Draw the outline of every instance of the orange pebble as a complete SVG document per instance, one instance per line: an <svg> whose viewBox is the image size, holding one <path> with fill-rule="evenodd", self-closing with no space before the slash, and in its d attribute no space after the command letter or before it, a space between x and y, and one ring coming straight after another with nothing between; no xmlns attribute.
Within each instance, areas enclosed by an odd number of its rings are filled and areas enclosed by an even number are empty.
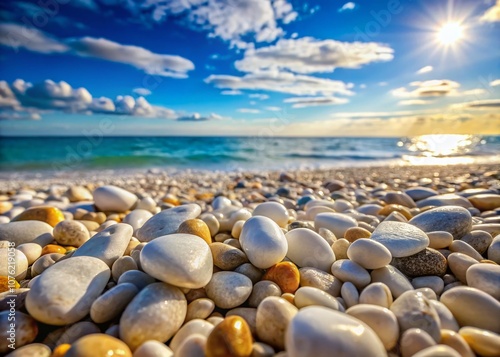
<svg viewBox="0 0 500 357"><path fill-rule="evenodd" d="M252 337L250 329L247 322L241 316L228 316L214 328L208 337L206 345L206 357L249 357L252 353Z"/></svg>
<svg viewBox="0 0 500 357"><path fill-rule="evenodd" d="M54 349L52 354L51 357L64 357L66 353L71 347L71 345L69 344L61 344Z"/></svg>
<svg viewBox="0 0 500 357"><path fill-rule="evenodd" d="M17 221L34 220L41 221L47 223L53 227L65 219L64 215L58 208L47 206L42 206L38 207L33 207L26 210L21 213L11 221Z"/></svg>
<svg viewBox="0 0 500 357"><path fill-rule="evenodd" d="M344 238L351 242L351 243L358 239L365 238L370 238L371 234L371 232L361 227L352 227L348 229L347 229L344 235Z"/></svg>
<svg viewBox="0 0 500 357"><path fill-rule="evenodd" d="M55 253L64 254L67 252L65 248L59 245L53 244L49 244L43 248L42 251L41 255L47 255L45 254Z"/></svg>
<svg viewBox="0 0 500 357"><path fill-rule="evenodd" d="M183 233L195 235L201 238L209 244L212 243L212 240L209 228L205 222L199 219L190 219L183 222L179 227L177 233Z"/></svg>
<svg viewBox="0 0 500 357"><path fill-rule="evenodd" d="M299 271L297 267L294 263L290 262L281 262L269 268L262 279L263 280L269 280L275 282L279 286L283 293L294 293L298 289L300 281L300 275Z"/></svg>
<svg viewBox="0 0 500 357"><path fill-rule="evenodd" d="M0 293L9 291L10 288L15 289L21 288L18 282L13 278L10 278L6 276L0 276Z"/></svg>
<svg viewBox="0 0 500 357"><path fill-rule="evenodd" d="M387 216L391 213L395 211L400 213L404 215L409 221L413 216L409 209L408 208L401 205L395 204L389 204L380 209L378 213L380 215Z"/></svg>

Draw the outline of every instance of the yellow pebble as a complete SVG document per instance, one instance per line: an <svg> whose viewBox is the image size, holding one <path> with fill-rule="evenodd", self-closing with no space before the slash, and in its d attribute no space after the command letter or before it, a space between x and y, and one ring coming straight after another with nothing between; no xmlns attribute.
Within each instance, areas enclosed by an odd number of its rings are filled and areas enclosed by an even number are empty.
<svg viewBox="0 0 500 357"><path fill-rule="evenodd" d="M269 268L262 279L263 280L269 280L275 282L279 286L283 293L295 293L299 286L300 280L300 273L297 267L294 263L290 262L281 262Z"/></svg>
<svg viewBox="0 0 500 357"><path fill-rule="evenodd" d="M389 204L380 209L378 213L380 215L387 216L391 214L391 213L395 211L400 213L404 215L408 220L412 218L412 214L408 208L404 206L396 204Z"/></svg>
<svg viewBox="0 0 500 357"><path fill-rule="evenodd" d="M42 221L47 223L53 227L65 219L64 215L58 208L47 206L42 206L38 207L33 207L26 210L21 213L11 221L18 221L33 220Z"/></svg>
<svg viewBox="0 0 500 357"><path fill-rule="evenodd" d="M178 233L182 233L191 234L195 235L203 239L208 244L212 243L210 231L206 223L199 219L190 219L185 221L180 225L178 229Z"/></svg>
<svg viewBox="0 0 500 357"><path fill-rule="evenodd" d="M69 344L61 344L54 349L52 354L51 357L64 357L69 349L71 348L71 345Z"/></svg>
<svg viewBox="0 0 500 357"><path fill-rule="evenodd" d="M242 317L233 315L227 317L213 329L208 337L206 345L206 357L249 357L252 352L252 337L250 329L247 322Z"/></svg>
<svg viewBox="0 0 500 357"><path fill-rule="evenodd" d="M63 357L132 357L132 353L129 347L122 341L114 337L104 334L99 333L87 335L77 340L66 353Z"/></svg>
<svg viewBox="0 0 500 357"><path fill-rule="evenodd" d="M282 298L286 300L290 303L294 305L294 294L289 293L285 293L281 295L281 299Z"/></svg>
<svg viewBox="0 0 500 357"><path fill-rule="evenodd" d="M66 254L67 250L63 247L59 245L53 244L49 244L43 248L41 254L42 256L48 254L53 253Z"/></svg>
<svg viewBox="0 0 500 357"><path fill-rule="evenodd" d="M20 287L20 285L15 279L7 277L8 276L0 276L0 293L6 292L9 291L10 288L15 289L21 288ZM10 281L10 285L9 283Z"/></svg>
<svg viewBox="0 0 500 357"><path fill-rule="evenodd" d="M14 205L10 202L6 201L0 201L0 214L3 214L9 211L13 206Z"/></svg>
<svg viewBox="0 0 500 357"><path fill-rule="evenodd" d="M371 232L361 227L352 227L348 229L347 229L344 235L345 239L352 243L358 239L365 238L370 238L371 236Z"/></svg>

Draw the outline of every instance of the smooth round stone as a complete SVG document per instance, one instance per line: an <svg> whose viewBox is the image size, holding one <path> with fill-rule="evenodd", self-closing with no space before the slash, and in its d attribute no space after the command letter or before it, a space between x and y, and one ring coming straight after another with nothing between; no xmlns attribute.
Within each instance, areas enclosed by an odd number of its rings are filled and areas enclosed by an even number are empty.
<svg viewBox="0 0 500 357"><path fill-rule="evenodd" d="M40 357L51 357L52 353L50 348L44 344L40 343L32 343L16 349L7 355L5 357L25 357L29 356L29 357L33 356Z"/></svg>
<svg viewBox="0 0 500 357"><path fill-rule="evenodd" d="M441 325L441 329L446 329L454 331L458 331L459 327L458 323L455 318L451 312L444 304L439 301L430 299L430 302L438 314L440 321Z"/></svg>
<svg viewBox="0 0 500 357"><path fill-rule="evenodd" d="M212 206L214 210L218 210L222 208L231 206L232 204L231 200L229 198L222 196L217 196L212 202Z"/></svg>
<svg viewBox="0 0 500 357"><path fill-rule="evenodd" d="M157 340L161 342L165 342L171 338L179 329L182 325L185 319L187 310L187 303L184 294L176 287L163 283L154 283L145 287L132 301L127 307L120 318L120 338L133 350L148 340Z"/></svg>
<svg viewBox="0 0 500 357"><path fill-rule="evenodd" d="M86 242L74 252L73 257L78 257L85 256L97 258L105 262L110 268L116 260L122 256L127 248L133 233L132 226L121 223L117 224L113 225L98 233Z"/></svg>
<svg viewBox="0 0 500 357"><path fill-rule="evenodd" d="M6 224L0 224L0 240L3 240L11 242L15 244L15 246L19 246L20 244L33 242L37 238L45 234L52 234L53 228L48 224L44 222L33 220L28 221L14 222L4 223Z"/></svg>
<svg viewBox="0 0 500 357"><path fill-rule="evenodd" d="M390 264L394 266L404 274L409 277L415 277L432 275L430 276L443 276L447 272L447 259L439 252L431 248L425 248L425 249L413 255L400 258L394 258Z"/></svg>
<svg viewBox="0 0 500 357"><path fill-rule="evenodd" d="M88 201L92 201L93 197L90 191L86 188L82 186L72 186L66 191L65 195L69 200L71 202Z"/></svg>
<svg viewBox="0 0 500 357"><path fill-rule="evenodd" d="M175 354L176 357L205 357L207 353L205 353L207 342L207 337L200 335L196 334L190 336L184 340L184 342L180 345Z"/></svg>
<svg viewBox="0 0 500 357"><path fill-rule="evenodd" d="M211 232L210 228L204 221L200 219L195 218L193 219L189 219L181 223L176 233L182 233L195 235L203 239L208 244L212 244Z"/></svg>
<svg viewBox="0 0 500 357"><path fill-rule="evenodd" d="M207 298L200 298L193 301L189 304L187 308L187 312L185 322L195 319L204 319L208 318L215 308L215 303L211 300Z"/></svg>
<svg viewBox="0 0 500 357"><path fill-rule="evenodd" d="M383 307L388 308L392 305L393 299L392 294L389 288L385 284L378 282L374 282L365 287L360 294L359 299L359 304L366 304L377 305Z"/></svg>
<svg viewBox="0 0 500 357"><path fill-rule="evenodd" d="M451 312L461 326L470 326L488 330L496 333L500 333L500 319L497 318L500 316L500 303L491 296L484 292L475 288L458 286L444 292L441 296L440 300Z"/></svg>
<svg viewBox="0 0 500 357"><path fill-rule="evenodd" d="M12 219L12 222L17 221L21 221L32 220L41 221L46 223L53 227L65 219L63 213L57 208L49 206L40 206L38 207L34 207L27 209Z"/></svg>
<svg viewBox="0 0 500 357"><path fill-rule="evenodd" d="M426 248L429 243L429 239L423 231L409 224L400 222L388 221L390 222L385 221L380 223L372 234L371 239L385 246L391 253L392 257L396 258L405 257L415 254Z"/></svg>
<svg viewBox="0 0 500 357"><path fill-rule="evenodd" d="M355 288L361 289L368 285L371 281L371 277L367 270L355 262L347 259L339 260L332 264L331 270L332 274L337 278L344 282L351 282L357 287Z"/></svg>
<svg viewBox="0 0 500 357"><path fill-rule="evenodd" d="M208 337L213 330L214 329L214 325L207 321L199 319L195 319L188 322L181 327L174 336L171 341L169 346L171 350L175 353L185 340L191 335L198 334L203 336Z"/></svg>
<svg viewBox="0 0 500 357"><path fill-rule="evenodd" d="M345 259L349 258L347 256L347 251L350 245L350 242L346 239L342 238L337 240L333 243L331 247L334 253L337 260Z"/></svg>
<svg viewBox="0 0 500 357"><path fill-rule="evenodd" d="M446 345L437 345L435 346L429 347L413 355L413 357L461 357L461 356L457 351L450 347Z"/></svg>
<svg viewBox="0 0 500 357"><path fill-rule="evenodd" d="M340 310L338 301L334 297L327 293L319 289L312 287L301 287L295 292L294 301L295 306L300 309L304 307L314 305L323 306L331 309Z"/></svg>
<svg viewBox="0 0 500 357"><path fill-rule="evenodd" d="M469 208L473 207L471 203L466 198L456 194L448 193L449 194L444 194L432 197L419 201L417 205L420 208L430 206L439 206L437 207L446 206L457 206L465 208Z"/></svg>
<svg viewBox="0 0 500 357"><path fill-rule="evenodd" d="M91 305L104 289L110 277L110 269L105 263L95 257L72 257L59 262L48 269L33 283L26 299L26 307L31 316L40 321L50 325L67 325L80 320L90 312Z"/></svg>
<svg viewBox="0 0 500 357"><path fill-rule="evenodd" d="M476 195L469 197L468 196L468 200L472 203L472 205L482 211L494 210L500 207L500 195L496 194L478 194L480 195Z"/></svg>
<svg viewBox="0 0 500 357"><path fill-rule="evenodd" d="M286 254L288 249L288 244L286 238L281 229L276 223L269 218L262 216L256 216L247 220L244 225L239 239L243 250L252 264L258 268L266 269L277 263L282 261Z"/></svg>
<svg viewBox="0 0 500 357"><path fill-rule="evenodd" d="M227 317L213 329L208 337L206 345L206 357L224 357L228 356L241 357L249 357L252 352L252 335L249 327L246 321L241 316L231 316Z"/></svg>
<svg viewBox="0 0 500 357"><path fill-rule="evenodd" d="M469 256L478 261L482 260L483 258L474 248L465 242L460 240L454 240L448 249L452 252L456 252L465 254Z"/></svg>
<svg viewBox="0 0 500 357"><path fill-rule="evenodd" d="M383 199L387 204L393 204L400 205L411 208L417 207L413 199L407 194L403 192L398 192L390 191L392 192L387 192Z"/></svg>
<svg viewBox="0 0 500 357"><path fill-rule="evenodd" d="M397 298L393 303L390 308L397 318L400 327L403 332L411 328L419 328L425 331L438 343L440 339L440 322L438 314L427 298L422 293L413 291L407 291Z"/></svg>
<svg viewBox="0 0 500 357"><path fill-rule="evenodd" d="M477 231L472 231L461 238L462 241L469 244L472 247L479 253L481 254L485 253L492 242L494 237L489 233L484 231L476 230Z"/></svg>
<svg viewBox="0 0 500 357"><path fill-rule="evenodd" d="M276 296L278 297L282 295L282 292L279 286L275 283L271 281L267 280L263 280L256 283L253 287L252 292L248 300L249 306L253 307L257 307L260 303L264 299L269 296Z"/></svg>
<svg viewBox="0 0 500 357"><path fill-rule="evenodd" d="M134 352L133 357L174 357L174 352L168 347L165 344L155 340L149 340L140 345Z"/></svg>
<svg viewBox="0 0 500 357"><path fill-rule="evenodd" d="M136 233L136 237L142 242L148 242L158 237L172 234L177 232L182 223L187 220L197 218L201 213L201 207L196 204L188 204L164 210L156 214L147 221L144 224Z"/></svg>
<svg viewBox="0 0 500 357"><path fill-rule="evenodd" d="M451 233L444 231L435 231L433 232L428 232L427 235L429 238L429 248L438 249L448 248L453 241L453 236Z"/></svg>
<svg viewBox="0 0 500 357"><path fill-rule="evenodd" d="M94 190L93 195L94 201L97 208L101 211L124 212L131 209L137 201L137 196L124 189L114 186L110 185L108 186L101 186Z"/></svg>
<svg viewBox="0 0 500 357"><path fill-rule="evenodd" d="M248 263L248 259L243 251L230 245L218 242L214 242L209 245L212 253L213 259L213 264L219 268L223 270L233 270L244 263Z"/></svg>
<svg viewBox="0 0 500 357"><path fill-rule="evenodd" d="M41 255L42 251L42 246L36 243L25 243L18 246L17 245L17 249L23 253L26 257L28 261L28 265L32 265Z"/></svg>
<svg viewBox="0 0 500 357"><path fill-rule="evenodd" d="M410 328L403 333L401 337L400 344L400 348L402 357L410 357L423 350L429 347L435 346L436 342L426 331L416 328Z"/></svg>
<svg viewBox="0 0 500 357"><path fill-rule="evenodd" d="M352 227L347 230L344 235L344 238L348 240L349 242L353 242L359 239L364 238L370 238L371 234L371 232L361 227Z"/></svg>
<svg viewBox="0 0 500 357"><path fill-rule="evenodd" d="M464 327L460 329L459 333L466 341L469 345L475 352L481 356L488 357L496 357L500 355L500 335L496 333L482 329L471 327Z"/></svg>
<svg viewBox="0 0 500 357"><path fill-rule="evenodd" d="M392 266L388 265L388 266L378 269L372 271L371 276L372 282L379 282L383 283L388 286L393 296L396 298L398 297L406 291L414 289L409 280L396 268Z"/></svg>
<svg viewBox="0 0 500 357"><path fill-rule="evenodd" d="M382 244L370 239L361 238L351 243L347 251L348 258L366 269L376 269L381 268L389 264L392 258L390 251Z"/></svg>
<svg viewBox="0 0 500 357"><path fill-rule="evenodd" d="M322 307L311 306L300 310L290 323L286 333L286 349L288 357L307 357L311 356L320 357L331 357L334 350L335 356L339 357L368 356L376 357L381 356L387 356L384 346L374 331L362 321L344 313Z"/></svg>
<svg viewBox="0 0 500 357"><path fill-rule="evenodd" d="M335 297L339 296L342 283L339 279L336 278L332 275L319 269L306 267L299 269L300 277L300 286L309 286L317 288Z"/></svg>
<svg viewBox="0 0 500 357"><path fill-rule="evenodd" d="M236 221L231 230L231 236L235 238L235 239L239 239L243 226L245 222L244 220L243 220Z"/></svg>
<svg viewBox="0 0 500 357"><path fill-rule="evenodd" d="M357 221L353 218L344 214L338 213L330 213L321 213L317 215L314 220L316 230L319 230L321 228L325 228L331 231L338 238L344 237L345 232L352 227L357 227L358 225Z"/></svg>
<svg viewBox="0 0 500 357"><path fill-rule="evenodd" d="M469 286L480 290L485 292L493 297L498 300L500 300L500 265L490 264L476 264L469 267L466 272L466 280Z"/></svg>
<svg viewBox="0 0 500 357"><path fill-rule="evenodd" d="M77 221L71 221L65 220L60 222L54 227L53 234L54 238L56 242L62 245L67 245L77 247L79 247L85 243L90 237L89 232L85 226L81 223Z"/></svg>
<svg viewBox="0 0 500 357"><path fill-rule="evenodd" d="M335 255L326 240L317 233L307 228L299 228L290 231L285 235L288 243L288 250L286 256L299 267L312 267L320 269L324 271L329 271L335 259Z"/></svg>
<svg viewBox="0 0 500 357"><path fill-rule="evenodd" d="M453 253L448 256L448 264L450 269L453 273L457 279L466 284L467 282L466 273L469 268L475 264L479 264L479 262L473 258L467 255L460 253Z"/></svg>
<svg viewBox="0 0 500 357"><path fill-rule="evenodd" d="M273 357L275 354L275 349L270 346L266 344L259 342L254 342L252 346L252 353L251 357Z"/></svg>
<svg viewBox="0 0 500 357"><path fill-rule="evenodd" d="M132 353L129 348L125 343L114 337L104 334L92 334L83 337L76 341L66 353L64 357L84 357L107 356L115 356L132 357Z"/></svg>
<svg viewBox="0 0 500 357"><path fill-rule="evenodd" d="M113 280L117 282L118 281L120 276L127 271L133 270L137 270L138 268L136 263L134 259L130 256L122 256L115 261L112 266L112 276Z"/></svg>
<svg viewBox="0 0 500 357"><path fill-rule="evenodd" d="M298 309L293 305L284 299L279 297L272 296L263 300L257 309L256 324L257 333L259 340L281 350L285 348L285 335L289 326L290 322L297 313Z"/></svg>
<svg viewBox="0 0 500 357"><path fill-rule="evenodd" d="M454 239L459 239L471 231L472 225L472 217L468 210L459 206L447 206L443 207L439 207L428 210L416 216L409 221L409 223L419 228L425 232L444 231L448 232L453 235Z"/></svg>
<svg viewBox="0 0 500 357"><path fill-rule="evenodd" d="M58 341L54 344L58 346L64 344L71 344L84 336L101 332L98 326L92 322L86 321L81 321L72 325L68 328L62 328L64 331L57 340Z"/></svg>
<svg viewBox="0 0 500 357"><path fill-rule="evenodd" d="M318 214L323 213L335 213L336 211L332 208L324 206L318 206L313 206L308 208L306 212L306 216L308 219L313 221Z"/></svg>
<svg viewBox="0 0 500 357"><path fill-rule="evenodd" d="M118 280L117 284L130 283L134 284L139 290L141 290L150 284L151 284L157 281L154 278L143 272L138 270L131 270L123 273Z"/></svg>
<svg viewBox="0 0 500 357"><path fill-rule="evenodd" d="M130 283L123 283L116 286L109 290L94 301L91 306L90 315L93 321L97 323L103 323L109 321L118 316L123 312L126 307L138 293L139 289L134 285Z"/></svg>
<svg viewBox="0 0 500 357"><path fill-rule="evenodd" d="M140 254L141 267L149 275L157 279L179 287L194 289L203 287L209 282L212 276L213 266L213 261L211 252L209 247L204 240L197 236L189 234L172 234L166 236L157 238L145 245Z"/></svg>
<svg viewBox="0 0 500 357"><path fill-rule="evenodd" d="M267 270L262 279L265 280L269 280L275 282L280 288L283 293L294 293L298 289L300 282L300 273L297 267L292 262L284 261L286 262L281 262L273 266Z"/></svg>
<svg viewBox="0 0 500 357"><path fill-rule="evenodd" d="M403 191L415 201L423 200L423 199L438 195L438 192L430 188L424 187L413 187L411 188Z"/></svg>
<svg viewBox="0 0 500 357"><path fill-rule="evenodd" d="M12 312L8 311L2 311L0 314L0 353L5 353L11 350L8 346L14 343L16 348L18 348L33 342L37 336L38 332L38 327L36 321L30 316L19 311ZM11 327L11 323L15 325ZM12 337L13 334L16 337Z"/></svg>
<svg viewBox="0 0 500 357"><path fill-rule="evenodd" d="M9 276L14 277L18 282L25 278L27 274L28 264L28 260L26 256L21 251L12 247L10 248L0 248L0 276Z"/></svg>
<svg viewBox="0 0 500 357"><path fill-rule="evenodd" d="M205 288L208 297L213 300L216 306L220 308L227 309L235 308L245 302L250 295L253 287L251 280L244 275L239 273L222 271L214 274Z"/></svg>
<svg viewBox="0 0 500 357"><path fill-rule="evenodd" d="M360 213L361 213L369 215L373 215L373 216L377 215L379 211L384 207L379 204L376 204L372 203L370 204L364 204L360 206L357 208L355 209Z"/></svg>
<svg viewBox="0 0 500 357"><path fill-rule="evenodd" d="M249 263L244 263L236 268L234 271L238 273L242 274L248 277L252 282L254 284L261 280L261 279L264 274L262 270L257 268L251 264Z"/></svg>
<svg viewBox="0 0 500 357"><path fill-rule="evenodd" d="M346 282L342 285L341 292L341 298L343 299L345 307L349 308L358 304L359 304L359 293L357 288L350 282Z"/></svg>
<svg viewBox="0 0 500 357"><path fill-rule="evenodd" d="M426 287L431 289L437 294L435 295L440 295L444 288L444 282L442 278L438 276L420 276L420 277L413 278L411 282L412 286L416 289L420 288L424 288Z"/></svg>
<svg viewBox="0 0 500 357"><path fill-rule="evenodd" d="M233 309L229 310L226 314L226 317L235 315L238 316L242 317L247 323L248 324L253 335L256 335L257 331L256 324L257 309L255 308L240 307Z"/></svg>
<svg viewBox="0 0 500 357"><path fill-rule="evenodd" d="M446 329L441 329L441 339L440 343L448 346L454 349L463 357L475 357L475 355L465 339L459 334L453 331Z"/></svg>
<svg viewBox="0 0 500 357"><path fill-rule="evenodd" d="M346 312L347 314L356 318L362 321L370 327L378 336L384 345L386 350L390 350L396 346L399 336L399 329L398 322L395 315L388 309L380 306L364 304L360 304L349 308Z"/></svg>
<svg viewBox="0 0 500 357"><path fill-rule="evenodd" d="M241 220L246 221L252 217L252 214L245 208L241 208L238 206L229 206L229 211L223 214L223 218L219 221L220 225L219 231L223 232L225 231L230 232L236 223Z"/></svg>
<svg viewBox="0 0 500 357"><path fill-rule="evenodd" d="M63 254L55 253L50 253L52 254L47 254L42 256L35 261L31 267L31 273L32 277L39 275L43 272L48 268L53 265L59 260L65 256Z"/></svg>
<svg viewBox="0 0 500 357"><path fill-rule="evenodd" d="M265 202L260 204L255 208L253 212L253 216L264 216L269 218L273 220L277 224L281 227L286 227L288 223L289 218L288 211L283 205L276 202Z"/></svg>
<svg viewBox="0 0 500 357"><path fill-rule="evenodd" d="M498 264L500 264L500 240L499 236L498 236L493 239L493 240L487 251L487 255L488 259L497 263Z"/></svg>
<svg viewBox="0 0 500 357"><path fill-rule="evenodd" d="M122 223L128 224L131 225L134 231L135 232L144 225L145 222L150 219L153 215L152 213L147 210L141 209L135 209L124 217L122 221Z"/></svg>

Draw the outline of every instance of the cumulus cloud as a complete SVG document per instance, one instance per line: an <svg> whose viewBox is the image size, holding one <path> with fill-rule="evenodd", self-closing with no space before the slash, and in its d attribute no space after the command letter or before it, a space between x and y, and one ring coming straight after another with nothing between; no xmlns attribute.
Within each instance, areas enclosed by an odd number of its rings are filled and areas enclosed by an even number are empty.
<svg viewBox="0 0 500 357"><path fill-rule="evenodd" d="M481 21L486 22L496 22L500 21L500 0L497 0L495 5L494 5L490 8L482 15L481 20Z"/></svg>
<svg viewBox="0 0 500 357"><path fill-rule="evenodd" d="M412 90L402 87L392 90L392 94L397 97L439 97L446 96L450 94L455 92L460 87L460 83L450 80L445 79L443 80L437 80L419 81L411 82L408 86L416 88Z"/></svg>
<svg viewBox="0 0 500 357"><path fill-rule="evenodd" d="M254 72L264 70L287 70L298 73L321 73L332 72L337 68L359 68L364 65L373 62L393 60L393 49L386 45L373 42L343 42L332 40L319 40L308 37L297 39L281 39L274 45L256 49L250 48L246 50L243 59L235 62L235 67L239 70L245 72Z"/></svg>
<svg viewBox="0 0 500 357"><path fill-rule="evenodd" d="M253 114L257 114L260 113L260 110L256 109L248 108L242 108L238 109L238 112L243 113Z"/></svg>
<svg viewBox="0 0 500 357"><path fill-rule="evenodd" d="M354 2L348 2L343 5L343 6L338 9L338 12L350 11L354 10L357 6Z"/></svg>
<svg viewBox="0 0 500 357"><path fill-rule="evenodd" d="M431 72L433 69L433 67L428 65L429 66L425 66L419 69L416 73L417 74L422 74Z"/></svg>
<svg viewBox="0 0 500 357"><path fill-rule="evenodd" d="M198 113L193 113L195 114L180 116L176 118L177 121L192 122L200 122L214 120L220 120L224 119L223 117L217 114L213 113L207 116L203 116Z"/></svg>
<svg viewBox="0 0 500 357"><path fill-rule="evenodd" d="M408 100L403 100L398 102L398 105L406 106L423 105L427 104L430 102L426 100L416 99L410 99Z"/></svg>
<svg viewBox="0 0 500 357"><path fill-rule="evenodd" d="M249 98L255 98L261 100L265 100L269 98L269 95L265 94L255 93L251 93L253 94L249 94Z"/></svg>
<svg viewBox="0 0 500 357"><path fill-rule="evenodd" d="M0 44L12 48L16 50L20 49L25 49L30 51L48 54L53 53L63 53L68 51L69 47L57 39L37 29L22 25L11 23L6 23L4 24L0 24Z"/></svg>
<svg viewBox="0 0 500 357"><path fill-rule="evenodd" d="M48 54L51 53L65 53L83 57L89 57L130 65L149 74L169 77L182 78L187 78L187 72L194 70L194 64L189 60L180 56L154 53L142 47L130 45L125 45L102 38L97 38L87 37L64 40L57 39L36 29L16 24L0 24L0 44L14 49L23 48L30 51Z"/></svg>
<svg viewBox="0 0 500 357"><path fill-rule="evenodd" d="M283 101L286 103L293 103L292 108L303 108L315 106L335 105L344 104L350 101L346 98L328 97L295 97L293 98L288 98Z"/></svg>
<svg viewBox="0 0 500 357"><path fill-rule="evenodd" d="M497 79L492 81L488 84L493 87L496 86L500 86L500 79Z"/></svg>
<svg viewBox="0 0 500 357"><path fill-rule="evenodd" d="M16 97L14 93L11 89L7 82L2 80L1 82L0 80L0 108L5 109L13 109L19 107L19 102Z"/></svg>
<svg viewBox="0 0 500 357"><path fill-rule="evenodd" d="M141 96L147 96L152 94L152 93L149 89L143 88L134 88L133 90L133 94L134 93Z"/></svg>
<svg viewBox="0 0 500 357"><path fill-rule="evenodd" d="M353 84L347 84L341 81L296 74L286 72L264 71L265 72L250 73L240 77L229 75L212 75L205 79L206 83L212 84L217 88L237 90L264 90L291 94L296 95L331 95L335 94L348 95L354 94L350 89Z"/></svg>
<svg viewBox="0 0 500 357"><path fill-rule="evenodd" d="M238 0L148 0L137 3L141 10L145 9L151 11L152 19L157 22L163 21L171 14L178 18L184 16L187 20L188 25L192 28L208 31L210 37L217 37L229 42L234 46L244 49L249 44L244 40L249 36L253 37L256 42L269 42L284 34L280 24L286 24L296 19L297 15L290 3L285 0L248 0L244 1Z"/></svg>

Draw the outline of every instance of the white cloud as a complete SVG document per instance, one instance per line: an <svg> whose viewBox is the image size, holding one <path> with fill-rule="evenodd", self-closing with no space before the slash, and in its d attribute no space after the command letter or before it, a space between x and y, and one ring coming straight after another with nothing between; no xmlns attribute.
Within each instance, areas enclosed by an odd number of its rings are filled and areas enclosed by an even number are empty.
<svg viewBox="0 0 500 357"><path fill-rule="evenodd" d="M340 81L303 75L297 75L292 73L271 71L264 71L266 72L251 73L240 77L228 75L212 75L205 79L205 82L212 84L218 88L237 90L247 89L250 90L264 90L291 94L296 95L324 95L326 96L335 94L346 95L351 95L355 94L349 89L353 86Z"/></svg>
<svg viewBox="0 0 500 357"><path fill-rule="evenodd" d="M141 96L147 96L152 94L152 93L149 89L143 88L134 88L132 92Z"/></svg>
<svg viewBox="0 0 500 357"><path fill-rule="evenodd" d="M179 78L187 78L187 72L194 69L194 64L189 60L179 56L160 54L154 53L142 47L129 45L123 45L106 39L100 38L82 37L84 38L69 40L68 44L77 55L85 57L91 57L130 65L142 70L147 73L157 75Z"/></svg>
<svg viewBox="0 0 500 357"><path fill-rule="evenodd" d="M422 74L431 72L433 69L433 67L428 65L429 66L425 66L419 69L416 73L417 74Z"/></svg>
<svg viewBox="0 0 500 357"><path fill-rule="evenodd" d="M437 97L446 96L456 92L460 85L459 83L451 80L443 79L445 80L437 80L419 81L411 82L408 86L416 88L412 90L409 90L404 87L397 88L391 91L394 96L399 97L405 98L418 97Z"/></svg>
<svg viewBox="0 0 500 357"><path fill-rule="evenodd" d="M269 111L281 111L282 109L281 107L273 106L268 106L263 109L265 109Z"/></svg>
<svg viewBox="0 0 500 357"><path fill-rule="evenodd" d="M481 21L486 22L496 22L500 21L500 0L497 0L496 4L494 5L490 8L482 15L481 20Z"/></svg>
<svg viewBox="0 0 500 357"><path fill-rule="evenodd" d="M497 80L494 80L489 83L490 85L490 86L494 87L495 86L500 86L500 79L495 79Z"/></svg>
<svg viewBox="0 0 500 357"><path fill-rule="evenodd" d="M257 114L260 113L260 110L256 109L246 108L242 108L238 109L238 112L243 113L253 114Z"/></svg>
<svg viewBox="0 0 500 357"><path fill-rule="evenodd" d="M142 1L141 8L151 10L153 21L162 21L171 14L177 16L185 16L189 21L189 26L207 31L211 37L218 37L240 48L245 48L249 45L245 40L248 36L252 36L256 42L271 42L284 33L279 23L286 24L296 19L297 15L290 3L284 0L159 0Z"/></svg>
<svg viewBox="0 0 500 357"><path fill-rule="evenodd" d="M453 104L450 109L460 110L458 109L470 109L487 110L491 110L495 109L500 108L500 99L493 99L489 100L480 100L468 102Z"/></svg>
<svg viewBox="0 0 500 357"><path fill-rule="evenodd" d="M116 109L114 102L109 98L105 97L102 97L98 98L93 98L91 103L89 104L88 108L91 112L98 113L114 113Z"/></svg>
<svg viewBox="0 0 500 357"><path fill-rule="evenodd" d="M343 42L332 40L319 40L308 37L297 39L281 39L275 45L258 48L248 48L245 52L243 59L235 62L235 67L239 70L245 72L254 72L264 70L287 70L298 73L321 73L332 72L337 68L359 68L363 65L380 61L389 61L393 59L393 50L389 46L371 42L366 43L358 42Z"/></svg>
<svg viewBox="0 0 500 357"><path fill-rule="evenodd" d="M349 118L353 119L360 118L374 118L378 117L383 118L388 117L392 117L396 116L401 117L415 115L432 114L437 113L440 111L435 109L429 109L431 110L426 110L412 111L408 110L404 111L380 112L337 112L332 114L331 117L336 118Z"/></svg>
<svg viewBox="0 0 500 357"><path fill-rule="evenodd" d="M8 23L4 24L0 24L0 44L9 47L16 49L22 48L30 51L48 54L51 53L62 53L66 52L70 49L63 43L49 35L37 29L23 25Z"/></svg>
<svg viewBox="0 0 500 357"><path fill-rule="evenodd" d="M295 97L293 98L288 98L283 101L286 103L293 103L292 108L303 108L315 106L335 105L344 104L350 101L346 98L328 97Z"/></svg>
<svg viewBox="0 0 500 357"><path fill-rule="evenodd" d="M18 107L19 106L19 102L7 82L2 80L1 82L0 80L0 108L5 109L3 108L8 108L13 109Z"/></svg>
<svg viewBox="0 0 500 357"><path fill-rule="evenodd" d="M243 93L241 91L237 90L225 90L220 92L222 93L220 94L225 95L229 95L233 96L238 95L242 95Z"/></svg>
<svg viewBox="0 0 500 357"><path fill-rule="evenodd" d="M343 6L338 9L338 12L350 11L354 10L357 6L354 2L348 2L343 5Z"/></svg>
<svg viewBox="0 0 500 357"><path fill-rule="evenodd" d="M203 116L198 113L195 113L190 115L180 116L176 119L177 121L192 122L199 122L215 120L218 120L227 119L217 114L213 113L207 116Z"/></svg>
<svg viewBox="0 0 500 357"><path fill-rule="evenodd" d="M266 94L252 93L253 94L249 94L250 99L251 98L255 98L261 100L267 100L269 97L270 96Z"/></svg>
<svg viewBox="0 0 500 357"><path fill-rule="evenodd" d="M429 104L429 101L418 99L410 99L408 100L403 100L398 102L398 105L406 106L423 105Z"/></svg>

